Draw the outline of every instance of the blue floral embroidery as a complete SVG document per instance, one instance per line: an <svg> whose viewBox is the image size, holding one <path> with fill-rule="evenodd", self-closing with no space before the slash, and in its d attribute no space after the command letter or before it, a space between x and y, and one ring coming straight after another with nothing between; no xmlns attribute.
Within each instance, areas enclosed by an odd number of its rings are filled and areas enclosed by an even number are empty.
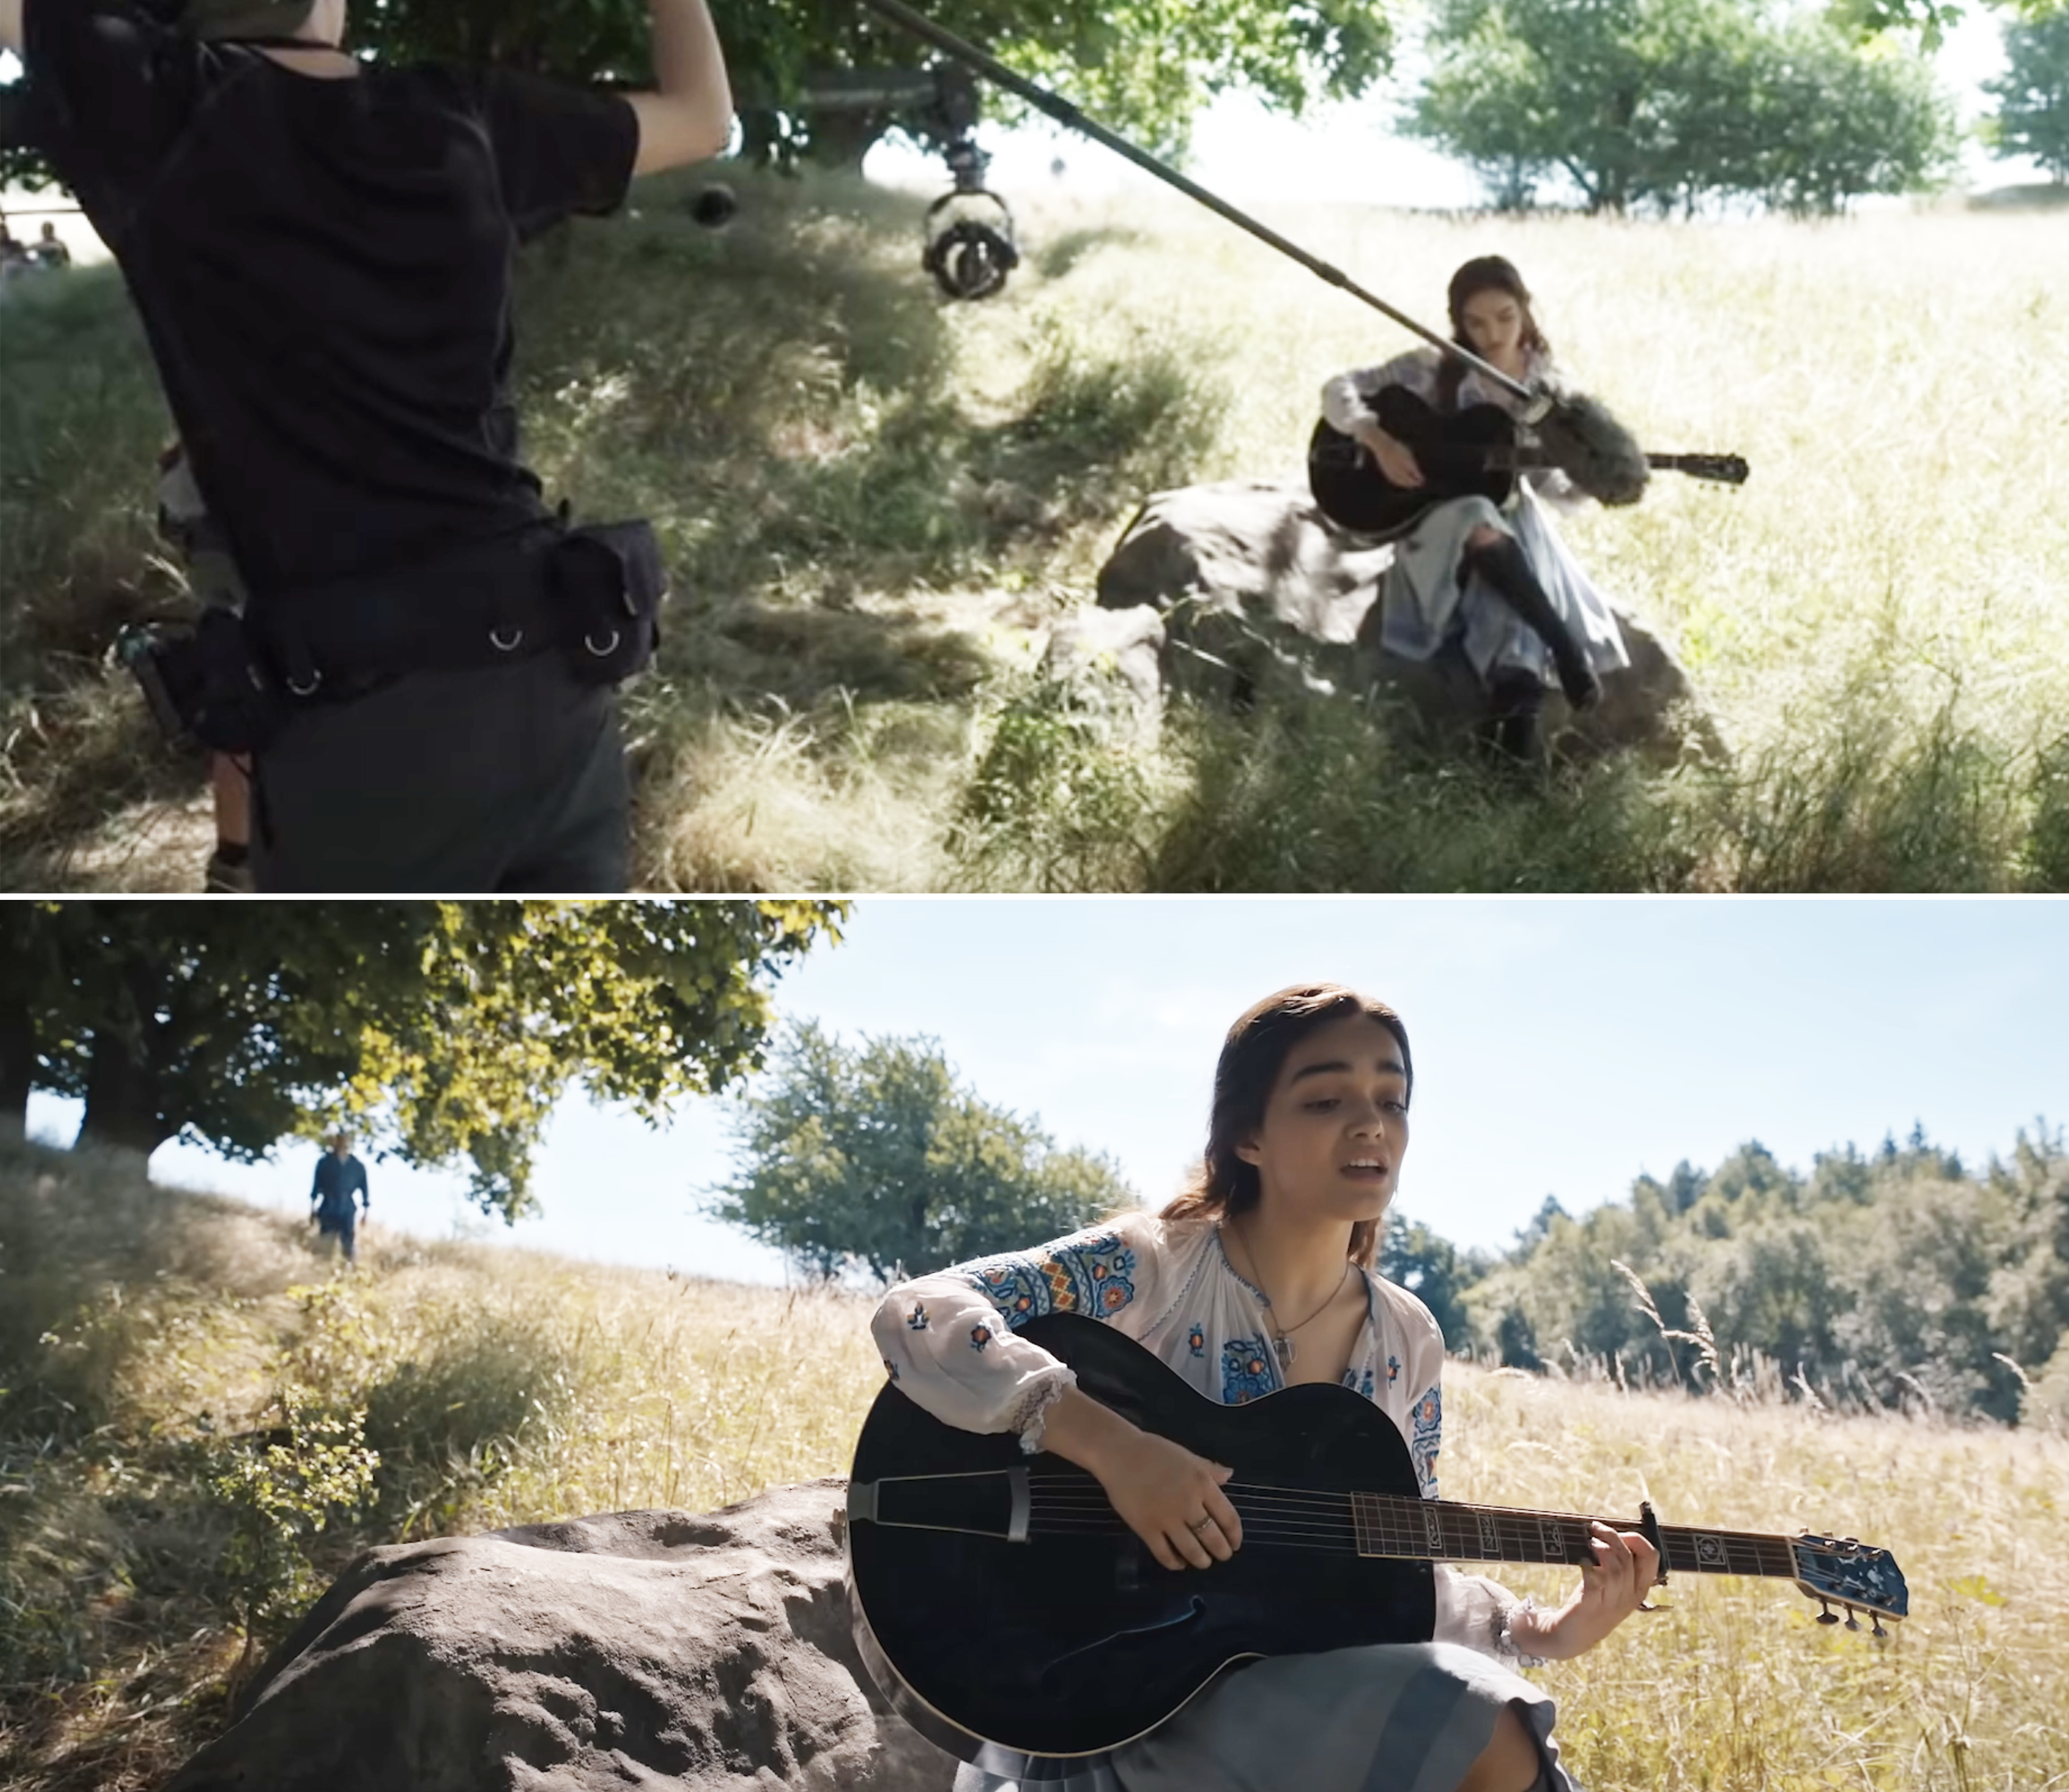
<svg viewBox="0 0 2069 1792"><path fill-rule="evenodd" d="M1392 1386L1398 1380L1401 1369L1401 1365L1397 1357L1390 1355L1387 1360L1388 1376L1388 1386Z"/></svg>
<svg viewBox="0 0 2069 1792"><path fill-rule="evenodd" d="M1222 1353L1222 1403L1239 1404L1275 1390L1275 1380L1271 1370L1270 1353L1262 1336L1251 1338L1232 1340L1225 1344Z"/></svg>
<svg viewBox="0 0 2069 1792"><path fill-rule="evenodd" d="M969 1336L972 1348L981 1353L992 1340L994 1335L990 1328L981 1322L973 1326Z"/></svg>
<svg viewBox="0 0 2069 1792"><path fill-rule="evenodd" d="M1190 1329L1187 1337L1190 1354L1195 1358L1204 1357L1205 1337L1203 1325L1196 1322Z"/></svg>
<svg viewBox="0 0 2069 1792"><path fill-rule="evenodd" d="M1352 1389L1362 1397L1371 1400L1374 1396L1375 1382L1373 1370L1369 1365L1361 1371L1347 1366L1343 1377L1343 1385Z"/></svg>
<svg viewBox="0 0 2069 1792"><path fill-rule="evenodd" d="M1038 1253L1002 1255L969 1266L963 1272L1016 1329L1030 1319L1052 1312L1080 1312L1100 1319L1110 1317L1134 1300L1137 1255L1116 1231L1083 1234Z"/></svg>
<svg viewBox="0 0 2069 1792"><path fill-rule="evenodd" d="M909 1329L916 1331L923 1331L929 1328L930 1320L922 1303L916 1303L907 1317L906 1322Z"/></svg>
<svg viewBox="0 0 2069 1792"><path fill-rule="evenodd" d="M1417 1403L1413 1411L1410 1448L1422 1497L1434 1500L1439 1496L1435 1465L1440 1447L1441 1418L1441 1396L1439 1386L1433 1385Z"/></svg>
<svg viewBox="0 0 2069 1792"><path fill-rule="evenodd" d="M1015 1328L1051 1310L1050 1291L1031 1257L999 1257L972 1267L971 1276L976 1286Z"/></svg>

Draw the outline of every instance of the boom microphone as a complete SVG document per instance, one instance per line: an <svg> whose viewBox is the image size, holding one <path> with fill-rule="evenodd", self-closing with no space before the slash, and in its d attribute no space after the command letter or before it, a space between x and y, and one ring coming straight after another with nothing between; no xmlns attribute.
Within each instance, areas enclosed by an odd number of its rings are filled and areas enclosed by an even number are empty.
<svg viewBox="0 0 2069 1792"><path fill-rule="evenodd" d="M1547 457L1584 492L1607 506L1627 505L1637 502L1646 490L1650 472L1647 455L1631 433L1614 418L1598 399L1575 393L1560 398L1534 427Z"/></svg>

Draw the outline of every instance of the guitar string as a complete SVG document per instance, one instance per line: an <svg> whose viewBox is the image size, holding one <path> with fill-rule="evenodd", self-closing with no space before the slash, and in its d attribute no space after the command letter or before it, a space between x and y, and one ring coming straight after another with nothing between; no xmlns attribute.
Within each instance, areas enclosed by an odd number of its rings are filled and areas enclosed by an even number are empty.
<svg viewBox="0 0 2069 1792"><path fill-rule="evenodd" d="M1575 1562L1587 1559L1573 1552L1591 1539L1585 1518L1573 1514L1530 1513L1484 1519L1478 1508L1447 1511L1434 1502L1417 1502L1402 1496L1360 1496L1356 1498L1394 1502L1392 1508L1369 1507L1361 1517L1351 1508L1352 1495L1275 1490L1272 1499L1259 1499L1246 1484L1228 1484L1245 1495L1238 1505L1265 1519L1311 1516L1332 1533L1362 1522L1367 1532L1390 1543L1414 1545L1416 1554L1429 1550L1428 1519L1434 1508L1443 1541L1442 1553L1473 1560L1512 1559ZM1663 1534L1670 1566L1696 1570L1712 1566L1734 1573L1748 1572L1740 1564L1749 1557L1760 1574L1794 1575L1796 1561L1788 1541L1757 1533L1697 1533L1687 1527L1671 1527ZM1096 1487L1079 1487L1072 1478L1055 1477L1059 1485L1030 1489L1045 1510L1056 1516L1076 1510L1096 1517L1113 1509ZM1696 1553L1697 1536L1715 1538L1722 1546L1724 1561L1706 1562ZM1549 1523L1563 1549L1557 1556L1545 1554L1542 1532ZM1492 1542L1482 1535L1483 1521L1492 1525ZM1247 1530L1259 1520L1246 1519Z"/></svg>
<svg viewBox="0 0 2069 1792"><path fill-rule="evenodd" d="M1434 1552L1424 1534L1399 1532L1375 1535L1369 1540L1381 1546L1370 1553L1398 1558L1516 1562L1582 1566L1588 1559L1571 1553L1549 1554L1532 1539L1514 1539L1514 1547L1480 1545L1476 1539L1455 1539ZM1340 1524L1299 1525L1251 1517L1243 1525L1244 1541L1284 1546L1324 1548L1360 1553L1357 1526L1347 1517ZM1046 1513L1038 1510L1030 1515L1030 1529L1047 1534L1124 1534L1128 1529L1116 1512ZM1752 1561L1704 1561L1691 1558L1670 1560L1668 1566L1686 1572L1716 1572L1740 1575L1797 1578L1794 1565L1777 1562L1768 1556Z"/></svg>
<svg viewBox="0 0 2069 1792"><path fill-rule="evenodd" d="M1458 1508L1402 1496L1254 1491L1251 1484L1230 1483L1224 1489L1252 1510L1312 1513L1336 1521L1349 1521L1356 1510L1351 1501L1364 1501L1363 1518L1369 1525L1394 1525L1422 1534L1433 1515L1444 1528L1476 1534L1483 1525L1492 1524L1498 1533L1536 1533L1548 1525L1570 1534L1585 1534L1592 1521L1584 1515L1532 1512L1518 1508ZM1792 1553L1789 1540L1768 1534L1701 1530L1691 1527L1662 1527L1663 1540L1692 1546L1699 1536L1778 1557ZM1045 1488L1038 1484L1030 1488L1033 1496L1059 1506L1078 1503L1093 1511L1111 1507L1103 1492L1094 1486ZM1642 1527L1633 1521L1605 1521L1635 1530Z"/></svg>
<svg viewBox="0 0 2069 1792"><path fill-rule="evenodd" d="M1323 1535L1336 1539L1345 1526L1361 1523L1373 1538L1415 1557L1585 1562L1589 1521L1584 1515L1535 1511L1530 1508L1453 1507L1406 1496L1290 1488L1268 1484L1226 1483L1230 1494L1243 1494L1255 1515L1275 1508L1291 1516L1320 1517ZM1661 1538L1669 1569L1800 1578L1791 1540L1769 1533L1703 1531L1693 1527L1661 1527ZM1088 1476L1039 1473L1030 1477L1030 1492L1059 1513L1075 1501L1088 1513L1118 1522L1104 1492ZM1543 1535L1549 1525L1562 1546L1557 1556L1547 1553ZM1434 1508L1442 1541L1432 1546L1427 1531ZM1699 1541L1712 1541L1719 1549L1707 1558L1698 1549ZM1355 1519L1349 1508L1353 1496L1363 1504L1362 1513ZM1481 1534L1483 1522L1493 1527L1492 1542Z"/></svg>
<svg viewBox="0 0 2069 1792"><path fill-rule="evenodd" d="M1591 1565L1593 1553L1581 1553L1577 1538L1570 1538L1558 1549L1549 1549L1535 1537L1511 1537L1487 1542L1471 1536L1452 1536L1435 1547L1422 1532L1369 1530L1362 1539L1349 1520L1338 1525L1291 1525L1251 1516L1243 1523L1245 1541L1289 1542L1304 1539L1357 1549L1362 1544L1369 1553L1406 1558ZM1708 1572L1794 1579L1801 1578L1795 1565L1765 1553L1728 1553L1712 1560L1674 1550L1667 1557L1668 1570L1692 1573ZM1127 1529L1116 1515L1109 1519L1096 1514L1064 1515L1037 1512L1032 1521L1041 1529L1116 1533Z"/></svg>
<svg viewBox="0 0 2069 1792"><path fill-rule="evenodd" d="M1547 1523L1584 1529L1593 1521L1586 1515L1516 1508L1490 1508L1456 1505L1406 1496L1280 1488L1270 1484L1232 1482L1223 1484L1230 1496L1241 1493L1253 1506L1303 1507L1347 1516L1352 1500L1364 1501L1368 1516L1383 1523L1395 1519L1420 1532L1433 1510L1444 1524L1476 1528L1484 1520L1501 1526L1535 1530ZM1772 1533L1749 1533L1683 1526L1661 1527L1663 1538L1691 1543L1700 1536L1781 1555L1793 1552L1792 1540ZM1066 1476L1030 1476L1030 1493L1051 1500L1081 1499L1096 1508L1109 1504L1103 1491L1091 1479ZM1643 1528L1636 1521L1602 1521L1634 1529Z"/></svg>

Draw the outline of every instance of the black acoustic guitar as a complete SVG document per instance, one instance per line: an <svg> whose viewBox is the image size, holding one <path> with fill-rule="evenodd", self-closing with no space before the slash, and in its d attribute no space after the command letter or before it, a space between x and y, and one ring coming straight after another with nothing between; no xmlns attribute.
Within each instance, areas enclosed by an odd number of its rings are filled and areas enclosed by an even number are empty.
<svg viewBox="0 0 2069 1792"><path fill-rule="evenodd" d="M1434 1619L1433 1561L1591 1563L1589 1517L1422 1500L1407 1447L1393 1423L1370 1401L1339 1385L1299 1385L1234 1407L1209 1401L1125 1335L1077 1314L1034 1319L1021 1332L1073 1366L1083 1391L1136 1423L1235 1471L1223 1490L1242 1517L1244 1542L1230 1561L1202 1570L1165 1570L1123 1524L1094 1478L1049 1453L1024 1455L1014 1435L972 1434L940 1423L890 1384L879 1394L859 1435L848 1496L847 1534L855 1633L865 1663L886 1697L920 1733L954 1756L1012 1775L1040 1761L1096 1753L1149 1732L1186 1703L1225 1664L1249 1658L1430 1638ZM1830 1609L1895 1619L1908 1610L1904 1578L1888 1554L1848 1540L1661 1527L1647 1506L1641 1520L1608 1521L1654 1539L1666 1571L1784 1577Z"/></svg>
<svg viewBox="0 0 2069 1792"><path fill-rule="evenodd" d="M1509 498L1520 471L1553 464L1543 451L1519 443L1516 418L1492 403L1469 405L1454 413L1440 412L1411 390L1398 386L1382 387L1372 403L1381 428L1412 449L1426 483L1419 488L1399 487L1390 481L1361 443L1322 420L1316 424L1308 452L1310 488L1319 509L1339 526L1382 541L1408 534L1434 505L1450 499L1479 495L1499 505ZM1647 466L1735 485L1745 482L1749 471L1745 459L1737 455L1646 453Z"/></svg>

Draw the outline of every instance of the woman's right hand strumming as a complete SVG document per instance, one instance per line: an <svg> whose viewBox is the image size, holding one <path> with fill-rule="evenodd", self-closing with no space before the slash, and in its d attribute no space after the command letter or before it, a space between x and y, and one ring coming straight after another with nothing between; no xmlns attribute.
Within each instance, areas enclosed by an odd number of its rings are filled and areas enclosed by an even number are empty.
<svg viewBox="0 0 2069 1792"><path fill-rule="evenodd" d="M1073 1387L1056 1400L1043 1426L1043 1447L1092 1472L1123 1520L1166 1569L1204 1568L1229 1558L1242 1542L1241 1520L1221 1488L1234 1471L1198 1456L1170 1439L1143 1431Z"/></svg>
<svg viewBox="0 0 2069 1792"><path fill-rule="evenodd" d="M1394 487L1407 488L1420 488L1426 480L1411 448L1373 423L1361 427L1357 438L1373 455L1381 473Z"/></svg>

